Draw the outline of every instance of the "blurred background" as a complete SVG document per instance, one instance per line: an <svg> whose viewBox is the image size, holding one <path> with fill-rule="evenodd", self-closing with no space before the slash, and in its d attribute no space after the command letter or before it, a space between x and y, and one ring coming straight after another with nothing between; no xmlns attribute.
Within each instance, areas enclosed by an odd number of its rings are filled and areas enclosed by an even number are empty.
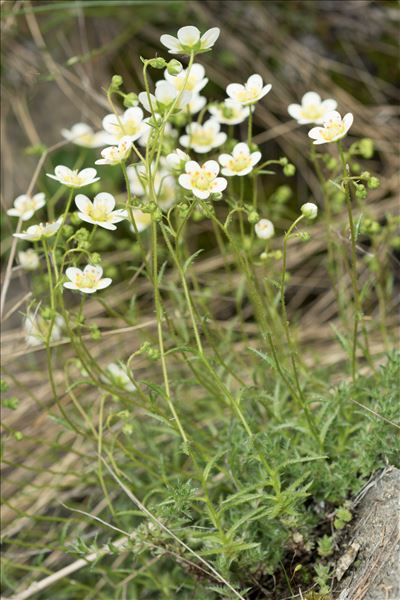
<svg viewBox="0 0 400 600"><path fill-rule="evenodd" d="M10 207L16 195L26 192L44 149L51 149L37 181L36 191L49 191L44 172L51 172L55 164L71 164L71 146L51 148L62 140L60 130L81 121L100 129L102 118L109 110L104 91L114 73L124 78L124 91L140 92L143 88L141 56L167 55L159 40L161 33L174 34L183 25L194 24L202 31L217 26L222 32L213 52L199 56L210 81L205 92L209 99L223 100L228 82L244 82L252 73L260 73L266 83L272 83L272 92L256 107L254 141L260 144L265 160L286 156L297 166L296 176L287 180L278 169L273 177L264 178L265 217L273 210L278 230L283 230L301 203L311 200L322 205L320 186L308 158L309 146L306 129L288 118L287 105L299 101L304 93L314 89L324 98L336 98L340 113L353 112L354 120L350 138L372 138L376 151L369 160L363 160L361 168L379 176L382 185L368 194L367 214L382 223L398 209L398 143L399 139L398 60L399 11L396 2L388 0L192 1L49 1L1 1L2 12L2 191L1 198L3 211ZM3 326L3 363L8 382L15 382L18 397L24 399L15 411L5 411L8 453L6 470L4 522L6 536L23 540L33 535L30 514L50 514L54 507L71 498L84 501L86 492L79 485L79 462L85 451L84 444L60 428L55 416L49 426L46 409L53 409L51 394L44 372L44 353L27 349L21 329L21 312L31 288L30 278L16 270L12 278ZM333 333L337 310L325 264L326 239L317 224L309 244L295 246L290 258L289 312L302 315L301 341L308 344L305 359L311 364L339 365L345 356ZM222 319L230 317L219 273L222 269L205 223L193 224L194 237L209 248L196 267L212 288L210 306ZM385 242L376 252L375 274L391 282L388 291L390 313L389 328L395 328L397 301L393 293L399 261L396 248ZM107 359L130 354L133 342L131 337L111 335L92 347L94 355ZM87 304L88 317L100 327L119 328L125 323L104 313L104 309L95 299ZM15 223L3 213L1 250L4 270ZM120 265L131 243L126 236L117 250L105 247L108 264ZM10 555L22 565L30 564L30 555L16 547ZM366 310L373 320L379 313L379 302L373 293ZM117 302L128 301L132 292L121 284L115 292ZM55 550L48 555L43 566L53 568L61 558ZM373 340L373 353L378 355L385 349L380 333ZM149 301L149 316L141 312L137 329L144 328L153 311ZM84 166L92 165L99 152L87 151ZM361 241L361 253L368 254L372 242L366 238ZM107 172L105 185L124 186ZM258 335L253 323L248 322L248 335ZM46 533L43 543L52 544L51 527ZM359 276L369 279L368 263ZM41 535L40 523L35 523L35 538Z"/></svg>

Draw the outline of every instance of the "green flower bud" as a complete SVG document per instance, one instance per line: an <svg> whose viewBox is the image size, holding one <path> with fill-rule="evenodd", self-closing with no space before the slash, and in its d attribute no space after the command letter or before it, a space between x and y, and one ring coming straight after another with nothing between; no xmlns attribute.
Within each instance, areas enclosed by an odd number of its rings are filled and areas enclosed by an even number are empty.
<svg viewBox="0 0 400 600"><path fill-rule="evenodd" d="M336 169L337 165L337 160L333 157L329 157L327 161L326 162L326 167L330 170L332 171Z"/></svg>
<svg viewBox="0 0 400 600"><path fill-rule="evenodd" d="M84 250L88 250L90 247L90 243L87 241L80 241L78 245L79 249Z"/></svg>
<svg viewBox="0 0 400 600"><path fill-rule="evenodd" d="M62 234L64 238L68 238L72 236L74 231L72 226L71 225L65 224L62 229Z"/></svg>
<svg viewBox="0 0 400 600"><path fill-rule="evenodd" d="M171 59L168 63L167 66L167 70L169 74L173 76L178 74L183 70L183 66L182 65L179 61L175 59Z"/></svg>
<svg viewBox="0 0 400 600"><path fill-rule="evenodd" d="M257 223L260 219L259 215L256 211L252 210L248 215L248 222L252 224Z"/></svg>
<svg viewBox="0 0 400 600"><path fill-rule="evenodd" d="M351 168L352 172L356 173L360 173L361 169L361 165L358 163L353 163L351 166Z"/></svg>
<svg viewBox="0 0 400 600"><path fill-rule="evenodd" d="M311 236L309 232L300 232L298 235L301 241L304 242L308 242L311 238Z"/></svg>
<svg viewBox="0 0 400 600"><path fill-rule="evenodd" d="M79 217L77 212L73 212L70 216L70 220L73 225L78 225L82 222L81 221L80 217Z"/></svg>
<svg viewBox="0 0 400 600"><path fill-rule="evenodd" d="M148 64L153 68L158 69L164 69L166 66L167 68L167 63L164 58L160 57L159 57L148 60Z"/></svg>
<svg viewBox="0 0 400 600"><path fill-rule="evenodd" d="M364 138L360 140L359 145L359 152L362 157L366 159L371 159L374 153L374 145L373 141L369 138Z"/></svg>
<svg viewBox="0 0 400 600"><path fill-rule="evenodd" d="M296 166L290 163L286 165L285 165L283 169L284 174L289 177L294 175L296 171Z"/></svg>
<svg viewBox="0 0 400 600"><path fill-rule="evenodd" d="M15 432L14 433L14 437L16 441L21 441L23 439L23 435L22 432L18 431L17 431Z"/></svg>
<svg viewBox="0 0 400 600"><path fill-rule="evenodd" d="M361 173L360 178L363 179L369 179L371 176L369 171L365 171Z"/></svg>
<svg viewBox="0 0 400 600"><path fill-rule="evenodd" d="M262 252L260 255L260 259L263 261L267 260L268 256L268 253L266 252Z"/></svg>
<svg viewBox="0 0 400 600"><path fill-rule="evenodd" d="M89 258L90 263L94 265L99 265L101 262L101 257L99 253L92 253Z"/></svg>
<svg viewBox="0 0 400 600"><path fill-rule="evenodd" d="M133 107L137 105L138 103L138 95L132 92L130 93L129 93L124 96L123 105L127 108Z"/></svg>
<svg viewBox="0 0 400 600"><path fill-rule="evenodd" d="M365 199L367 196L367 191L364 185L362 184L358 184L356 190L356 197L359 199Z"/></svg>
<svg viewBox="0 0 400 600"><path fill-rule="evenodd" d="M312 203L306 203L301 206L301 213L308 219L312 220L316 218L318 213L318 208L316 204Z"/></svg>
<svg viewBox="0 0 400 600"><path fill-rule="evenodd" d="M6 392L9 388L9 386L7 382L3 379L1 379L0 382L0 391L2 392Z"/></svg>
<svg viewBox="0 0 400 600"><path fill-rule="evenodd" d="M98 325L91 325L89 329L90 332L90 336L92 340L97 341L101 339L102 335L100 329L96 326Z"/></svg>
<svg viewBox="0 0 400 600"><path fill-rule="evenodd" d="M281 157L279 160L281 166L285 166L288 165L289 162L287 158L285 157Z"/></svg>
<svg viewBox="0 0 400 600"><path fill-rule="evenodd" d="M369 189L375 189L379 187L380 186L380 182L379 178L372 176L374 177L370 177L367 183Z"/></svg>
<svg viewBox="0 0 400 600"><path fill-rule="evenodd" d="M276 250L275 252L270 255L276 260L281 260L283 255L282 251L280 250Z"/></svg>
<svg viewBox="0 0 400 600"><path fill-rule="evenodd" d="M159 208L158 208L152 213L152 217L155 222L160 222L162 219L162 210Z"/></svg>
<svg viewBox="0 0 400 600"><path fill-rule="evenodd" d="M212 200L217 201L221 200L223 196L222 192L216 192L211 194Z"/></svg>
<svg viewBox="0 0 400 600"><path fill-rule="evenodd" d="M118 88L123 84L123 80L122 76L118 75L113 75L112 79L111 80L111 86L114 88Z"/></svg>

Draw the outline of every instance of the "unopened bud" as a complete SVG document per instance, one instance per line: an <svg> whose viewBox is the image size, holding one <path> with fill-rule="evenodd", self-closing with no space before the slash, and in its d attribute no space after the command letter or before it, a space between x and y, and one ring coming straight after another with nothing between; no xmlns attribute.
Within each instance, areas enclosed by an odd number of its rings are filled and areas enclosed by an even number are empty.
<svg viewBox="0 0 400 600"><path fill-rule="evenodd" d="M164 58L160 57L159 57L148 60L148 63L150 66L156 69L162 69L166 67L168 65L167 64Z"/></svg>
<svg viewBox="0 0 400 600"><path fill-rule="evenodd" d="M255 232L257 236L261 239L267 240L273 237L275 232L273 223L270 220L266 219L261 219L255 226Z"/></svg>
<svg viewBox="0 0 400 600"><path fill-rule="evenodd" d="M258 213L255 211L251 211L248 215L248 222L252 224L253 224L258 222L260 218Z"/></svg>
<svg viewBox="0 0 400 600"><path fill-rule="evenodd" d="M306 203L301 206L301 212L306 218L311 220L316 218L318 213L318 208L316 204L312 203Z"/></svg>
<svg viewBox="0 0 400 600"><path fill-rule="evenodd" d="M296 166L290 163L286 165L285 165L283 169L284 174L289 177L294 175L296 171Z"/></svg>
<svg viewBox="0 0 400 600"><path fill-rule="evenodd" d="M379 187L380 186L380 182L379 178L375 177L370 177L367 183L369 189L375 189Z"/></svg>
<svg viewBox="0 0 400 600"><path fill-rule="evenodd" d="M113 75L111 82L111 86L114 88L119 88L123 83L123 78L119 75Z"/></svg>
<svg viewBox="0 0 400 600"><path fill-rule="evenodd" d="M173 75L178 75L183 69L183 67L181 63L176 59L172 59L168 62L167 66L167 70L170 75L175 76Z"/></svg>

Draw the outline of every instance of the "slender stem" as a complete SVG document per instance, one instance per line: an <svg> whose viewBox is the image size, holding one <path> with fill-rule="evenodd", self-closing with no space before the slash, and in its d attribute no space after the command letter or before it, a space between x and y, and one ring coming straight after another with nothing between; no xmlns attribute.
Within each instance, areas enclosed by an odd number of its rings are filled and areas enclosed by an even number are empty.
<svg viewBox="0 0 400 600"><path fill-rule="evenodd" d="M352 345L351 368L352 380L355 381L357 374L357 357L358 335L358 325L360 320L362 320L362 304L358 284L357 261L357 238L352 211L350 183L347 178L349 174L348 167L345 157L342 144L339 140L338 147L343 169L343 182L345 190L345 196L350 230L351 244L351 277L354 301L354 320ZM364 323L362 329L365 345L365 356L373 368L373 363L369 351L368 338Z"/></svg>

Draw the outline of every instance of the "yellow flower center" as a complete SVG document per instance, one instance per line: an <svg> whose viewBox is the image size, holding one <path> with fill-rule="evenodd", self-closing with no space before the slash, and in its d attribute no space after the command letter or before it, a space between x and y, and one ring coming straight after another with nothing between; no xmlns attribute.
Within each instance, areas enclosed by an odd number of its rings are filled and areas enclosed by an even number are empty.
<svg viewBox="0 0 400 600"><path fill-rule="evenodd" d="M338 136L344 133L345 125L342 121L331 121L326 123L324 127L321 132L321 136L326 140L329 141Z"/></svg>
<svg viewBox="0 0 400 600"><path fill-rule="evenodd" d="M193 91L197 83L197 79L196 78L193 74L189 75L189 76L187 81L185 85L186 75L186 73L183 72L175 78L173 83L175 87L178 91L182 91L184 89L188 91Z"/></svg>
<svg viewBox="0 0 400 600"><path fill-rule="evenodd" d="M82 274L77 274L75 278L75 285L79 288L88 288L92 289L96 287L97 287L98 281L98 277L96 273L86 273Z"/></svg>
<svg viewBox="0 0 400 600"><path fill-rule="evenodd" d="M80 185L84 183L84 179L82 176L78 175L78 170L74 170L69 174L65 175L63 178L65 182L71 185Z"/></svg>
<svg viewBox="0 0 400 600"><path fill-rule="evenodd" d="M191 144L201 146L209 146L213 144L214 138L214 131L205 129L200 129L190 135Z"/></svg>
<svg viewBox="0 0 400 600"><path fill-rule="evenodd" d="M97 206L91 205L93 206L89 207L87 212L88 216L92 218L94 220L101 222L107 222L109 221L110 213L106 208L105 206L101 205L95 205Z"/></svg>
<svg viewBox="0 0 400 600"><path fill-rule="evenodd" d="M82 134L75 138L75 142L78 142L82 144L90 146L92 143L94 139L94 134L92 133L85 133L87 134Z"/></svg>
<svg viewBox="0 0 400 600"><path fill-rule="evenodd" d="M249 167L251 164L251 159L250 155L243 153L241 153L231 159L228 164L228 168L233 171L240 172L245 169Z"/></svg>
<svg viewBox="0 0 400 600"><path fill-rule="evenodd" d="M258 98L260 91L261 90L257 87L253 86L254 87L246 87L241 90L237 93L237 100L240 102L249 102Z"/></svg>
<svg viewBox="0 0 400 600"><path fill-rule="evenodd" d="M309 104L302 107L301 111L301 115L304 119L311 120L317 120L324 116L324 111L321 105L315 104Z"/></svg>
<svg viewBox="0 0 400 600"><path fill-rule="evenodd" d="M210 187L210 185L216 176L210 171L204 170L199 170L201 171L196 171L191 174L191 183L193 187L203 191L207 191Z"/></svg>
<svg viewBox="0 0 400 600"><path fill-rule="evenodd" d="M131 136L135 135L140 131L141 123L133 119L131 119L124 122L122 122L122 129L120 126L120 134L119 134L121 138L126 135Z"/></svg>

